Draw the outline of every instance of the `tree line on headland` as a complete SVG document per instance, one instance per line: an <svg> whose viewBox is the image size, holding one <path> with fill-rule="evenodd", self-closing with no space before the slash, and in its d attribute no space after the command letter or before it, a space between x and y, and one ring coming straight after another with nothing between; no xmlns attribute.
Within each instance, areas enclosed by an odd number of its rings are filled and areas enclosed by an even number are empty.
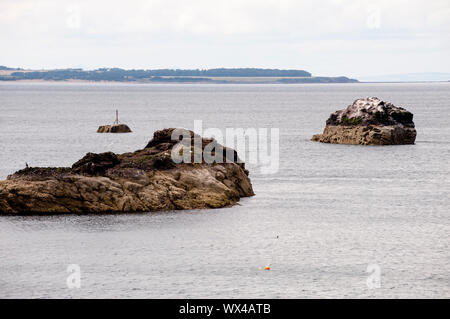
<svg viewBox="0 0 450 319"><path fill-rule="evenodd" d="M42 80L53 81L76 80L92 81L149 82L201 82L224 83L232 82L230 78L242 78L242 82L251 82L251 80L245 78L275 78L267 82L282 83L308 83L357 82L357 80L350 79L346 77L313 77L311 73L303 70L288 70L272 69L250 68L225 68L207 69L203 70L199 69L166 69L144 70L127 70L119 68L102 68L94 70L72 69L62 69L35 71L19 69L14 69L0 66L0 70L8 70L9 74L0 75L0 80L6 81L25 80ZM233 84L241 80L232 79Z"/></svg>

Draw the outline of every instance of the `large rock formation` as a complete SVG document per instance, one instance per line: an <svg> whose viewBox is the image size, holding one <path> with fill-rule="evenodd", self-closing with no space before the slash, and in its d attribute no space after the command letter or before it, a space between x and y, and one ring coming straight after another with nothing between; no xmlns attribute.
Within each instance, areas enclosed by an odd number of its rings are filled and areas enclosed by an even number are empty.
<svg viewBox="0 0 450 319"><path fill-rule="evenodd" d="M227 153L227 149L218 144L215 150L227 154L232 154L232 161L224 163L174 163L171 156L172 149L178 141L170 139L174 129L165 129L154 133L154 137L143 150L117 155L111 152L98 154L89 153L70 167L60 168L27 168L11 175L4 181L0 181L0 214L78 213L141 212L163 210L209 208L223 207L235 204L240 198L254 195L248 173L243 163L237 163L238 158L236 152L232 150ZM200 138L200 146L202 150L214 140L204 139L187 130L191 137ZM200 149L192 143L192 150Z"/></svg>
<svg viewBox="0 0 450 319"><path fill-rule="evenodd" d="M125 124L115 124L111 125L103 125L98 127L97 133L127 133L132 132L130 128Z"/></svg>
<svg viewBox="0 0 450 319"><path fill-rule="evenodd" d="M323 133L312 136L312 141L317 141L325 143L346 144L379 145L414 144L416 136L415 126L413 120L413 114L402 108L381 100L375 97L364 99L359 99L355 101L345 109L332 113L326 122L326 126Z"/></svg>

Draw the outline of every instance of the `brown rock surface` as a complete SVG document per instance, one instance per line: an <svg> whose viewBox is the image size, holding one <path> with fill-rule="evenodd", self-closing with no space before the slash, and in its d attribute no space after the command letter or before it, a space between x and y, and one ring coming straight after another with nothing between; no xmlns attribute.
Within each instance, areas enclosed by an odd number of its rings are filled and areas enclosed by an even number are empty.
<svg viewBox="0 0 450 319"><path fill-rule="evenodd" d="M235 204L240 198L254 195L248 172L242 163L185 163L175 164L172 160L170 153L173 147L177 142L170 139L173 128L155 132L154 137L146 148L134 152L117 155L111 152L99 154L89 153L70 168L27 168L11 175L4 181L0 181L0 214L75 213L98 213L139 212L181 209L216 208ZM204 147L208 139L202 139Z"/></svg>
<svg viewBox="0 0 450 319"><path fill-rule="evenodd" d="M344 144L383 145L414 144L416 136L415 126L413 120L413 114L404 109L374 97L365 99L359 99L345 109L332 113L326 122L326 126L322 134L317 134L312 137L312 141L316 141L325 143Z"/></svg>
<svg viewBox="0 0 450 319"><path fill-rule="evenodd" d="M103 125L98 127L97 133L127 133L132 132L130 128L125 124L115 124L111 125Z"/></svg>

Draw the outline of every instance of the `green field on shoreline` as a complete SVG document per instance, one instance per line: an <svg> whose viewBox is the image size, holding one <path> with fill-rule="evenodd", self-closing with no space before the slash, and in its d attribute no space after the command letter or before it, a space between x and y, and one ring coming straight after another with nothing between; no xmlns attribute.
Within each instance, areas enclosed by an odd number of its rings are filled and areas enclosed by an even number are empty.
<svg viewBox="0 0 450 319"><path fill-rule="evenodd" d="M107 81L120 82L157 83L353 83L358 81L344 76L338 77L317 77L306 71L302 70L289 70L269 69L247 68L238 68L228 69L224 68L203 70L197 69L190 70L174 69L138 70L127 70L116 68L103 68L94 70L72 69L42 70L31 70L17 69L0 66L0 81L86 81L103 82Z"/></svg>

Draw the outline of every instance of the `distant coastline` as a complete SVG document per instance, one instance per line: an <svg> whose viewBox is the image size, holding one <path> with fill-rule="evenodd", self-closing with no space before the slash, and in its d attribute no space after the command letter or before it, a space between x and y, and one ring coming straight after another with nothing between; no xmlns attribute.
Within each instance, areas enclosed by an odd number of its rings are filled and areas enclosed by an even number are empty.
<svg viewBox="0 0 450 319"><path fill-rule="evenodd" d="M0 81L24 81L39 82L43 81L74 82L115 82L138 83L208 83L231 84L266 84L317 83L356 83L360 81L343 76L335 77L314 76L309 72L302 70L288 70L272 69L250 68L223 68L202 70L198 69L185 70L179 69L134 70L128 70L117 68L103 68L94 70L72 69L42 70L27 70L19 68L11 68L4 66L0 66Z"/></svg>

